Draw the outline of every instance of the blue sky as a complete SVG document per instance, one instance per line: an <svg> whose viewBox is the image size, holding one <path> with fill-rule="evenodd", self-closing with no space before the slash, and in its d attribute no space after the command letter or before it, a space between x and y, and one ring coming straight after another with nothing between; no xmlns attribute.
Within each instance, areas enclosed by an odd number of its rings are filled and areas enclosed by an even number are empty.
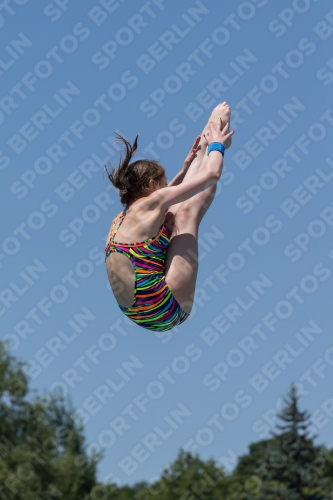
<svg viewBox="0 0 333 500"><path fill-rule="evenodd" d="M329 2L283 0L278 4L262 0L213 6L204 1L165 2L87 1L83 5L61 0L39 5L10 2L1 10L0 25L3 42L0 57L1 84L0 115L1 138L0 165L2 204L0 261L1 283L1 336L7 340L13 354L30 363L31 386L45 393L67 393L85 421L88 449L104 449L104 457L99 467L99 479L129 483L156 478L181 447L188 447L205 459L245 454L249 443L268 436L272 416L293 381L299 385L301 407L312 413L317 440L331 446L333 345L331 340L333 259L332 234L333 221L332 192L333 64L332 60L333 16ZM112 220L123 208L103 169L104 163L118 162L120 152L113 139L116 130L131 140L140 132L138 157L158 158L166 168L169 180L179 171L196 135L200 134L214 106L226 100L232 108L233 147L225 153L225 168L215 200L201 224L199 238L200 260L195 306L189 319L176 330L155 335L129 323L121 313L108 286L103 259L104 241Z"/></svg>

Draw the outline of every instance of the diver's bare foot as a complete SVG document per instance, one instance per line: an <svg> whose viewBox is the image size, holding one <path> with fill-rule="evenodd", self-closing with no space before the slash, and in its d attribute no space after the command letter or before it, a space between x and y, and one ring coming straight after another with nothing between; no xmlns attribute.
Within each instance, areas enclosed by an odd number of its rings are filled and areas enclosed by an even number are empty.
<svg viewBox="0 0 333 500"><path fill-rule="evenodd" d="M230 125L231 110L229 105L225 102L223 102L214 108L210 117L209 121L211 121L216 124L218 119L221 118L223 126L225 126L228 122ZM232 138L231 137L226 141L225 146L226 150L227 149L231 146L232 142Z"/></svg>

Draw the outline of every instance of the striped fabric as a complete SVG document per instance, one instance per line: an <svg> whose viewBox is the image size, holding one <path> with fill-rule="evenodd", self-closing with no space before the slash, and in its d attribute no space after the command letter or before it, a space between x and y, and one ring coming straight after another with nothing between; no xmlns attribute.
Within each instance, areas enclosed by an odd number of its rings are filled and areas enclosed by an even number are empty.
<svg viewBox="0 0 333 500"><path fill-rule="evenodd" d="M130 244L115 242L114 237L125 217L127 210L126 209L114 219L110 234L110 238L105 250L105 261L112 252L119 252L127 256L131 261L134 267L135 275L135 281L134 302L131 307L125 308L118 304L119 307L124 314L138 325L146 329L156 331L167 331L184 322L189 316L180 306L169 289L165 280L165 261L166 253L170 240L167 230L163 223L157 235L153 238L148 239L142 242ZM113 231L118 219L119 222L117 229Z"/></svg>

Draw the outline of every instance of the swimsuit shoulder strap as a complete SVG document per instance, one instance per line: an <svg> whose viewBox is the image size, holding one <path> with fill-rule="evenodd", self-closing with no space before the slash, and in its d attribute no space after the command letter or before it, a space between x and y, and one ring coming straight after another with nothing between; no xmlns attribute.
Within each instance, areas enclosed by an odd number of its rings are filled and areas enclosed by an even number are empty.
<svg viewBox="0 0 333 500"><path fill-rule="evenodd" d="M123 212L122 212L115 218L114 223L112 228L111 233L114 233L113 234L111 238L110 237L110 241L114 241L114 238L122 223L128 210L129 209L124 209ZM115 225L117 221L117 218L119 222L117 227L115 231L113 231L113 228Z"/></svg>

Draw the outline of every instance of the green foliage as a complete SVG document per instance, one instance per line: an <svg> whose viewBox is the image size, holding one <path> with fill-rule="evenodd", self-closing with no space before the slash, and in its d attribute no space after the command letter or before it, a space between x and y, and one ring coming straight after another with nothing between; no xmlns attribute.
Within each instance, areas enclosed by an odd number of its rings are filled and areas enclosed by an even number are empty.
<svg viewBox="0 0 333 500"><path fill-rule="evenodd" d="M213 460L204 462L197 456L193 456L189 453L181 450L176 459L171 465L164 470L160 479L154 486L154 491L158 491L160 500L167 500L171 498L181 498L182 495L190 500L195 499L199 499L207 495L214 500L218 498L217 493L221 488L225 475L223 470L217 466Z"/></svg>
<svg viewBox="0 0 333 500"><path fill-rule="evenodd" d="M292 385L288 395L284 400L285 404L285 408L277 415L281 423L275 426L281 434L273 433L274 438L269 446L267 446L266 453L264 459L264 465L261 470L260 476L264 479L272 480L284 485L286 489L285 497L293 496L302 499L311 499L317 490L318 478L318 474L314 472L317 457L320 456L322 448L314 445L313 438L309 436L310 416L306 411L300 411L298 404L298 399L294 385Z"/></svg>
<svg viewBox="0 0 333 500"><path fill-rule="evenodd" d="M249 500L256 498L260 500L326 500L330 494L331 481L328 476L330 460L327 450L322 446L316 446L313 441L315 436L310 437L310 415L305 411L299 409L295 386L291 385L288 395L284 400L285 406L277 417L282 422L275 426L281 433L273 432L272 439L250 445L250 454L240 458L236 471L244 475L252 472L256 473L263 483L259 496L249 496Z"/></svg>
<svg viewBox="0 0 333 500"><path fill-rule="evenodd" d="M0 498L11 500L34 500L54 498L63 498L67 500L81 499L96 485L95 474L98 457L88 457L85 452L84 437L81 429L73 421L70 416L71 411L62 399L56 401L34 395L28 398L28 382L21 363L7 353L2 343L0 343Z"/></svg>
<svg viewBox="0 0 333 500"><path fill-rule="evenodd" d="M248 453L240 457L233 473L228 475L214 460L203 461L196 455L180 450L175 460L165 468L159 479L152 484L141 482L133 486L119 487L115 484L101 484L96 481L96 469L100 456L89 457L86 452L83 430L71 417L73 410L68 402L39 396L28 389L28 382L21 363L7 353L0 341L0 499L9 500L122 500L333 500L333 451L323 446L315 446L309 432L310 418L309 413L300 411L294 385L285 400L285 406L278 416L280 421L271 438L250 444Z"/></svg>

